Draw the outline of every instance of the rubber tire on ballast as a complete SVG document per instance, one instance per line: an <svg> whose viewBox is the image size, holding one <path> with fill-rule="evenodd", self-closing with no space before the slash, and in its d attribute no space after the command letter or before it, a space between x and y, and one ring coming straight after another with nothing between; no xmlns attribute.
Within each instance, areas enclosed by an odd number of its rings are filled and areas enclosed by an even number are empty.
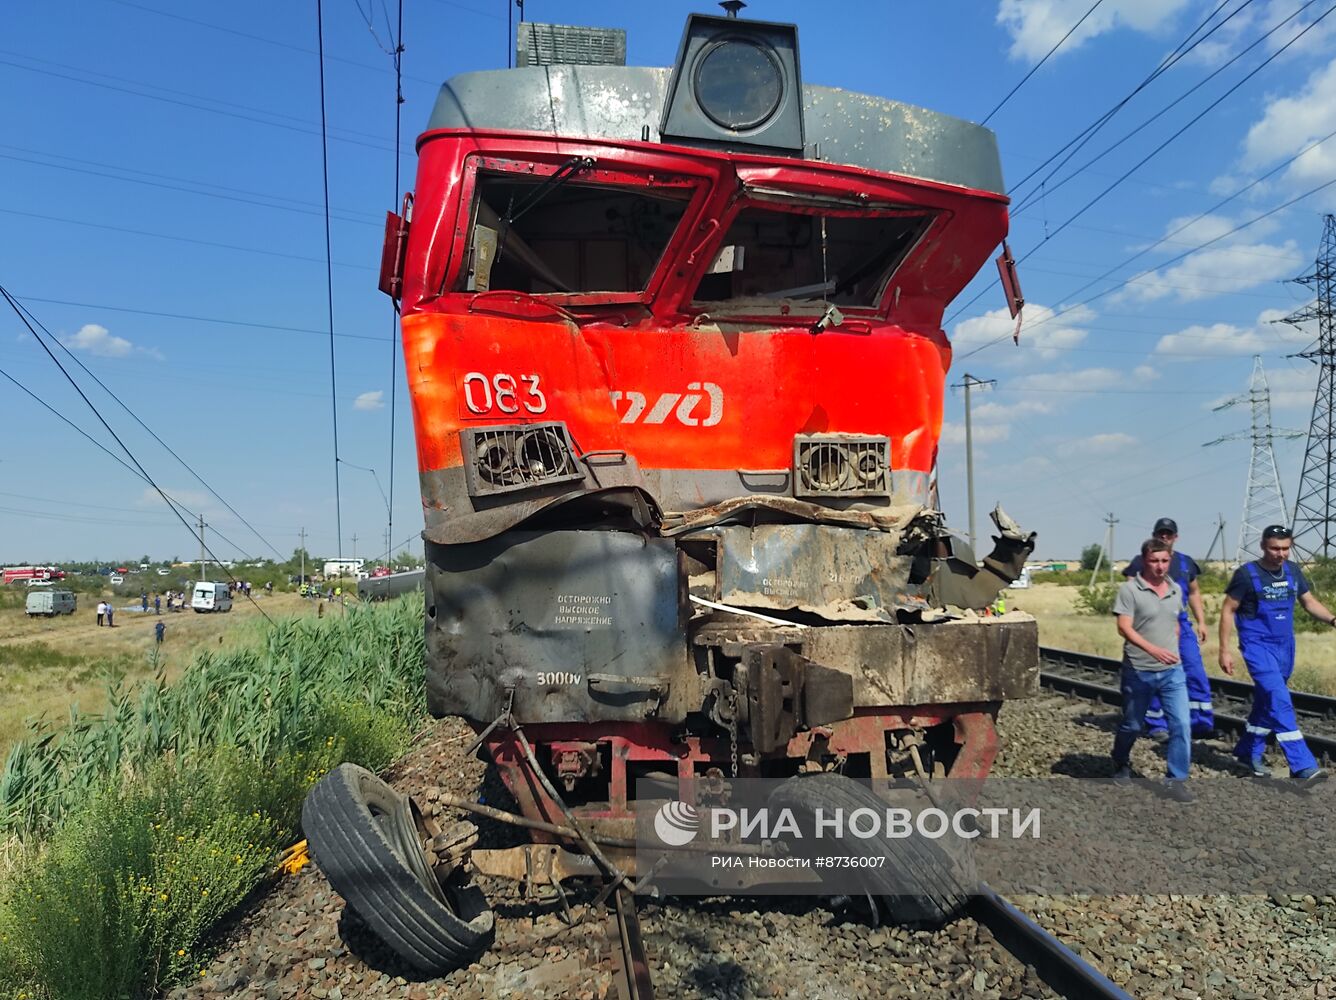
<svg viewBox="0 0 1336 1000"><path fill-rule="evenodd" d="M331 885L385 944L414 967L431 974L442 974L471 964L492 944L494 930L493 915L480 890L461 877L443 886L439 897L423 884L396 850L375 816L391 816L402 796L373 773L354 764L344 763L335 768L310 790L302 808L302 826L314 859Z"/></svg>
<svg viewBox="0 0 1336 1000"><path fill-rule="evenodd" d="M864 868L867 893L878 899L888 919L897 924L925 928L936 928L959 915L967 904L977 881L973 874L972 856L952 857L940 843L917 835L905 838L846 838L839 847L854 856L885 857L885 868ZM816 808L829 817L834 809L842 809L846 817L857 809L869 808L881 816L889 803L866 786L850 778L828 772L789 778L770 794L768 809L789 808L804 834L804 843L812 843Z"/></svg>

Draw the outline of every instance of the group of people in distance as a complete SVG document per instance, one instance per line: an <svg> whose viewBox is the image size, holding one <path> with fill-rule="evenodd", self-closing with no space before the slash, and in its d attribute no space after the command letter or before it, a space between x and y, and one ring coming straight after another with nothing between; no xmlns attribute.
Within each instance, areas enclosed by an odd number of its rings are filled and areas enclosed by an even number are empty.
<svg viewBox="0 0 1336 1000"><path fill-rule="evenodd" d="M1161 518L1124 573L1129 579L1120 586L1113 610L1124 646L1121 680L1123 715L1112 748L1115 781L1123 785L1131 780L1130 749L1141 734L1166 745L1166 795L1180 802L1192 802L1195 796L1187 785L1192 739L1215 736L1211 691L1202 660L1200 643L1206 640L1206 615L1197 579L1202 570L1193 559L1173 549L1179 532L1173 519ZM1219 667L1227 676L1234 673L1231 633L1237 631L1239 648L1254 685L1254 700L1245 731L1232 751L1246 771L1259 778L1271 777L1263 758L1267 737L1273 735L1286 759L1292 779L1307 787L1327 779L1300 732L1287 684L1295 665L1294 613L1296 604L1321 623L1336 627L1336 616L1314 596L1300 568L1289 561L1293 535L1286 526L1270 525L1261 534L1261 558L1238 567L1227 586L1219 623Z"/></svg>

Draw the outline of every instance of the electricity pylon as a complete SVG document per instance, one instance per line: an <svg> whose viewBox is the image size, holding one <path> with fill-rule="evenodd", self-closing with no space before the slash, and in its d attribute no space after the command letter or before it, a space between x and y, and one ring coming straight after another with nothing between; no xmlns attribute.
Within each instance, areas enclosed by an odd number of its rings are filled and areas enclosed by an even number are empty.
<svg viewBox="0 0 1336 1000"><path fill-rule="evenodd" d="M1252 445L1235 565L1241 564L1257 556L1261 533L1267 525L1286 523L1287 512L1272 445L1274 438L1290 439L1302 437L1302 432L1276 429L1271 426L1270 393L1260 356L1254 356L1254 367L1247 393L1233 398L1213 408L1219 412L1244 402L1251 406L1251 429L1226 435L1206 443L1205 448L1229 441L1248 439Z"/></svg>
<svg viewBox="0 0 1336 1000"><path fill-rule="evenodd" d="M1314 303L1287 316L1282 321L1296 326L1317 320L1318 341L1299 355L1319 365L1319 377L1308 434L1302 473L1293 516L1294 546L1298 558L1307 561L1315 557L1331 558L1336 555L1336 458L1333 453L1333 433L1336 429L1333 410L1336 399L1336 326L1332 318L1336 307L1333 284L1336 279L1336 216L1327 213L1321 245L1312 273L1294 280L1315 290L1317 297Z"/></svg>

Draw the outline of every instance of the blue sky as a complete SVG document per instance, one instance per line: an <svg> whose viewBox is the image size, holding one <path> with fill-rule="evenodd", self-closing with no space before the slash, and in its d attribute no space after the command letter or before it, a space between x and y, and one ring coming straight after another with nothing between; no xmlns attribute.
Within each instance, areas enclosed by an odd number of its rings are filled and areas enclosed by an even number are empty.
<svg viewBox="0 0 1336 1000"><path fill-rule="evenodd" d="M1309 301L1308 291L1285 280L1310 270L1336 184L1235 233L1235 228L1336 177L1336 138L1212 209L1336 128L1336 16L1329 3L1277 0L1106 0L988 123L998 132L1007 184L1014 185L1131 91L1219 6L1207 27L1229 21L1130 100L1062 170L1017 188L1011 240L1029 303L1020 348L1012 347L1001 294L987 272L947 312L960 357L955 373L998 381L974 408L979 515L998 500L1040 535L1040 554L1065 557L1103 536L1105 512L1118 516L1118 550L1130 550L1162 513L1179 519L1183 548L1201 555L1222 512L1233 549L1247 472L1247 444L1201 445L1248 424L1244 407L1215 413L1211 407L1245 390L1255 352L1267 364L1277 426L1307 429L1316 369L1292 355L1313 337L1270 322ZM336 551L315 3L168 4L163 0L82 0L6 6L0 70L0 281L260 532L258 539L94 386L89 393L155 479L236 545L210 534L221 558L291 552L304 526L312 551ZM394 543L415 537L421 526L411 425L400 362L390 363L390 302L375 289L383 212L394 204L394 91L386 0L324 0L339 433L345 554L373 555L384 548L392 420L394 425ZM745 13L799 24L803 77L982 120L1089 8L1093 0L971 0L936 4L756 2ZM139 480L0 379L6 415L0 442L0 561L192 556L198 544ZM402 186L413 186L413 146L442 80L458 72L506 65L508 7L500 0L405 0ZM686 14L707 4L528 1L529 20L626 27L630 64L670 65ZM11 312L0 319L0 366L96 438L116 447ZM941 460L942 501L955 525L965 528L962 397L950 396ZM1078 211L1271 56L1272 61L1082 214ZM1283 487L1293 502L1303 441L1277 445ZM1086 163L1199 83L1199 88L1095 163Z"/></svg>

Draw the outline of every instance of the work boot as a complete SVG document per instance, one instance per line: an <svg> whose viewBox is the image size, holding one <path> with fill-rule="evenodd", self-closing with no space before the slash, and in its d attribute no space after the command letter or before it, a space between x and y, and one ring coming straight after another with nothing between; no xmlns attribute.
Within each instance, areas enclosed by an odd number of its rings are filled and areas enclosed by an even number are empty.
<svg viewBox="0 0 1336 1000"><path fill-rule="evenodd" d="M1305 789L1310 788L1325 781L1329 774L1321 767L1311 766L1293 774L1292 779Z"/></svg>
<svg viewBox="0 0 1336 1000"><path fill-rule="evenodd" d="M1167 729L1157 728L1151 729L1147 732L1147 738L1156 743L1163 743L1168 741L1169 737Z"/></svg>
<svg viewBox="0 0 1336 1000"><path fill-rule="evenodd" d="M1164 784L1164 796L1180 803L1187 804L1195 802L1196 796L1188 787L1186 781L1172 780L1166 780Z"/></svg>
<svg viewBox="0 0 1336 1000"><path fill-rule="evenodd" d="M1271 777L1271 773L1266 767L1261 756L1247 760L1239 759L1242 766L1247 769L1248 773L1255 778L1267 778Z"/></svg>

